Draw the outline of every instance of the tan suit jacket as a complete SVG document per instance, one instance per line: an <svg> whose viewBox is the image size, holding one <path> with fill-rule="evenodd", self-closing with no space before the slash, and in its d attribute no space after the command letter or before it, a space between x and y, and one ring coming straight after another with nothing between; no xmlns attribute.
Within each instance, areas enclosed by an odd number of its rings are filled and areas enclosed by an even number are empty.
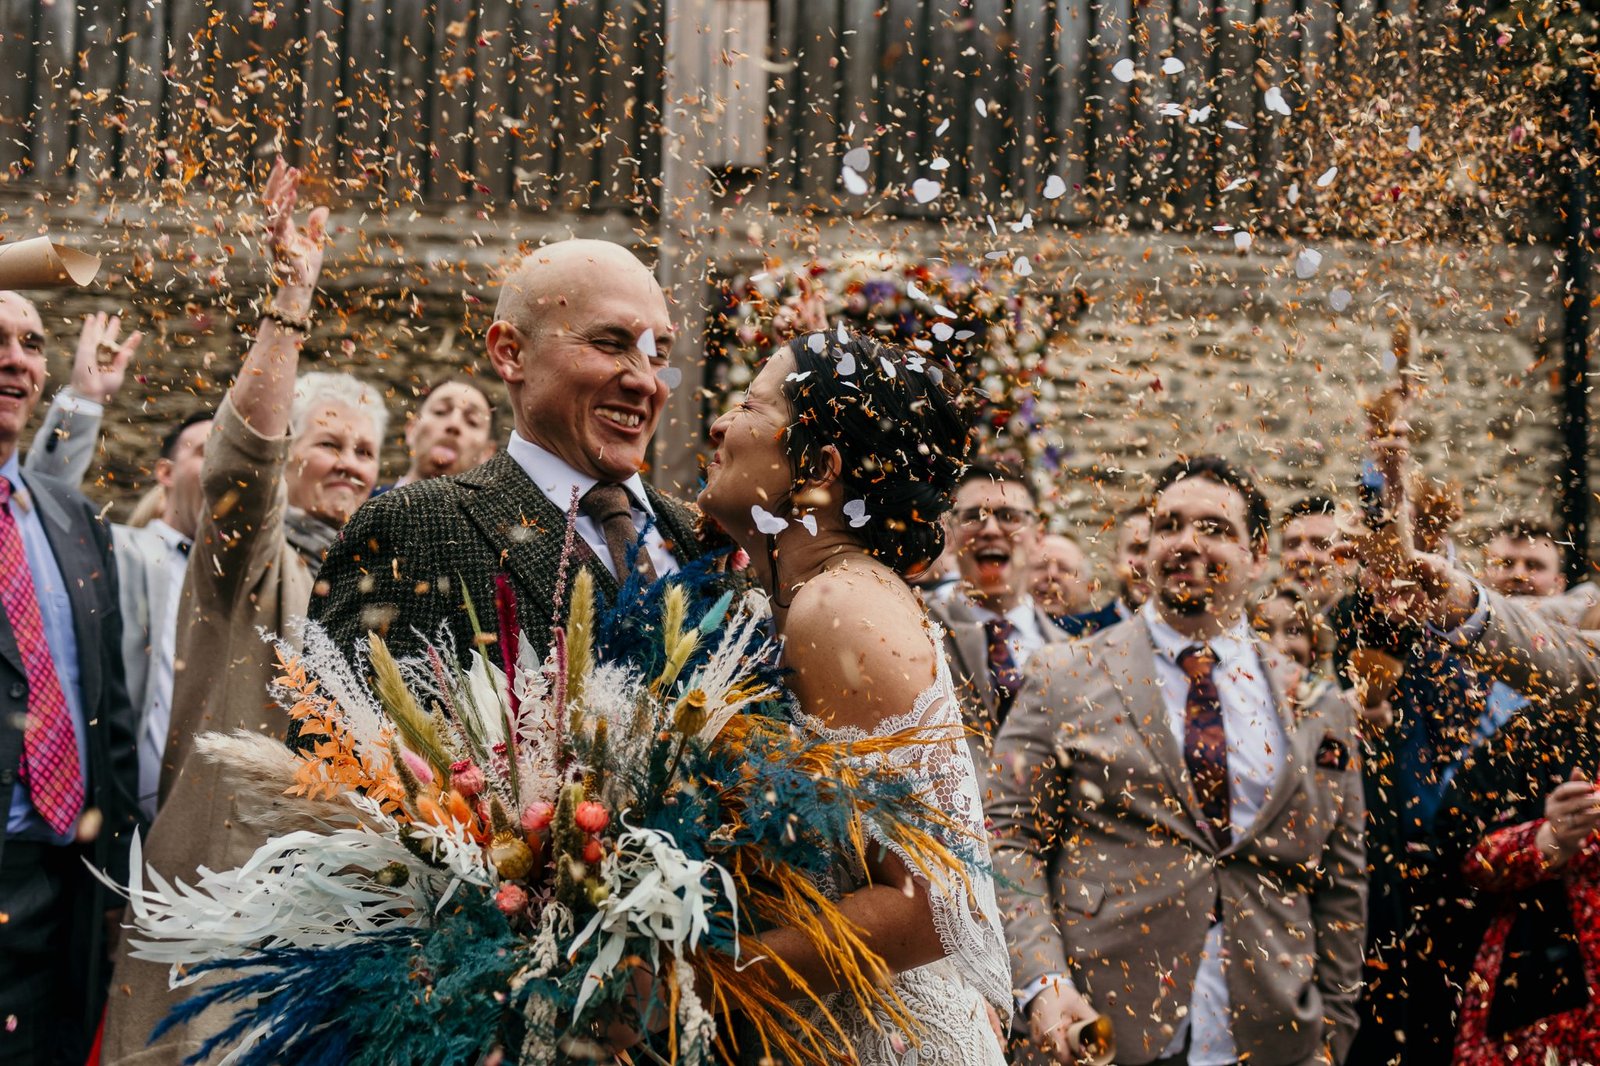
<svg viewBox="0 0 1600 1066"><path fill-rule="evenodd" d="M1488 591L1488 620L1480 637L1462 650L1477 668L1524 693L1546 702L1554 708L1568 710L1593 705L1600 696L1600 631L1582 631L1561 623L1559 613L1548 610L1541 601L1505 597Z"/></svg>
<svg viewBox="0 0 1600 1066"><path fill-rule="evenodd" d="M1327 1046L1341 1058L1356 1031L1365 913L1364 811L1352 707L1330 686L1284 698L1291 670L1265 647L1257 644L1288 738L1288 756L1254 825L1224 848L1201 823L1179 743L1173 734L1157 682L1154 646L1147 624L1138 617L1083 641L1047 649L1031 663L1027 685L996 740L988 812L999 894L1018 989L1047 974L1064 973L1115 1026L1119 1063L1145 1064L1161 1056L1187 1012L1207 930L1219 908L1230 958L1226 971L1238 1053L1254 1066L1309 1062Z"/></svg>
<svg viewBox="0 0 1600 1066"><path fill-rule="evenodd" d="M945 630L945 649L961 704L964 722L971 731L969 742L975 762L981 771L996 732L999 713L999 698L989 669L987 633L970 600L958 592L949 598L928 606L929 616ZM1046 647L1072 639L1041 609L1035 607L1037 622ZM1031 661L1021 669L1025 677L1032 668Z"/></svg>

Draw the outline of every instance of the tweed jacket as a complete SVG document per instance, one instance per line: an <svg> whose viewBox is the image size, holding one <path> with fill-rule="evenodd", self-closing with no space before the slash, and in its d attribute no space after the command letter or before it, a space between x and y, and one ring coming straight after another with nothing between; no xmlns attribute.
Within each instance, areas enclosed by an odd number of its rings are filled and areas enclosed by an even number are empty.
<svg viewBox="0 0 1600 1066"><path fill-rule="evenodd" d="M341 648L352 649L365 642L368 631L379 631L397 657L416 655L444 626L461 655L471 654L473 636L462 593L469 595L483 625L493 628L494 575L505 571L517 596L519 624L540 655L549 648L554 598L567 516L545 496L504 449L471 472L404 485L369 501L352 517L322 567L310 614ZM683 562L703 555L690 509L646 487L665 545ZM602 601L613 602L619 589L617 580L580 538L575 538L575 564L590 570Z"/></svg>
<svg viewBox="0 0 1600 1066"><path fill-rule="evenodd" d="M970 601L958 591L953 595L928 607L928 614L945 630L945 649L955 682L965 724L970 729L969 746L981 775L998 726L999 698L992 679L988 658L988 638L982 622L975 613ZM1035 607L1036 622L1046 646L1067 641L1068 637L1043 610Z"/></svg>
<svg viewBox="0 0 1600 1066"><path fill-rule="evenodd" d="M1208 928L1219 913L1230 962L1225 968L1239 1054L1255 1066L1307 1063L1328 1045L1339 1060L1354 1036L1362 962L1365 897L1364 810L1352 706L1331 686L1287 696L1291 673L1279 657L1256 645L1287 736L1288 756L1251 828L1224 846L1204 825L1163 701L1148 624L1137 618L1087 639L1047 648L1033 659L1022 694L996 740L989 803L997 888L1019 989L1047 974L1064 973L1114 1025L1120 1063L1149 1063L1162 1055L1187 1012Z"/></svg>
<svg viewBox="0 0 1600 1066"><path fill-rule="evenodd" d="M66 484L30 470L24 477L69 592L78 657L83 712L88 728L88 804L103 815L101 830L91 843L68 845L118 882L126 882L132 834L142 825L137 804L136 715L127 697L120 654L121 626L117 606L117 575L109 530L88 500ZM109 970L106 964L103 913L121 903L79 863L62 884L62 893L71 900L70 941L71 990L84 996L63 1018L75 1016L84 1054L99 1017ZM27 713L27 674L9 621L0 607L0 794L9 807L23 751L23 726ZM6 822L0 818L0 867L5 864Z"/></svg>

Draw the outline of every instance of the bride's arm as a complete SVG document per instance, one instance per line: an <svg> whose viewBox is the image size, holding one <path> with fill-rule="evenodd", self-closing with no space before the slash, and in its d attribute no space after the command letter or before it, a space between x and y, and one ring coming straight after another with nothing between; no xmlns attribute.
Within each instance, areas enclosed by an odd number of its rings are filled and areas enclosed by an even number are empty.
<svg viewBox="0 0 1600 1066"><path fill-rule="evenodd" d="M907 713L937 677L937 659L919 605L901 583L876 572L830 571L806 584L797 595L781 625L786 661L792 671L790 683L803 711L834 727L856 727L870 734L887 719ZM940 960L946 952L935 924L925 882L912 876L898 856L882 848L867 861L872 883L842 898L838 907L861 931L866 944L896 973ZM822 995L839 990L835 977L804 935L789 928L763 934L762 944L790 967L814 994ZM790 984L776 966L762 965L754 968L780 988Z"/></svg>

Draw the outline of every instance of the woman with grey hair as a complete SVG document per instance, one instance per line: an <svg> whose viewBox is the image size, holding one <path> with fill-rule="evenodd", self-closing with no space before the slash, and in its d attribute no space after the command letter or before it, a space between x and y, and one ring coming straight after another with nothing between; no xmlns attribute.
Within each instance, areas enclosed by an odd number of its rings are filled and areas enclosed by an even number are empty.
<svg viewBox="0 0 1600 1066"><path fill-rule="evenodd" d="M277 663L262 634L296 636L289 623L305 616L323 555L349 517L370 496L379 470L379 449L388 417L376 389L346 374L314 372L297 377L299 351L309 329L313 295L323 256L324 207L311 211L302 231L292 219L300 173L278 161L267 180L263 198L276 287L267 297L254 344L215 417L201 475L204 504L180 605L171 719L161 776L158 813L145 845L144 859L157 873L193 884L198 866L222 869L240 866L265 838L238 818L228 768L193 756L194 736L209 731L285 736L290 720L268 693ZM106 1022L104 1062L175 1065L196 1052L218 1026L206 1017L167 1032L159 1042L146 1046L152 1030L178 1000L168 989L168 967L128 957L123 938Z"/></svg>

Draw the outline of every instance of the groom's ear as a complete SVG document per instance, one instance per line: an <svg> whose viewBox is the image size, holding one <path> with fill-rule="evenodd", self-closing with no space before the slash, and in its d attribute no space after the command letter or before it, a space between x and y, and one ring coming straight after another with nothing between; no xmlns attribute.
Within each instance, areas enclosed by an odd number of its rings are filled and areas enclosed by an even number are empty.
<svg viewBox="0 0 1600 1066"><path fill-rule="evenodd" d="M492 364L499 377L507 383L519 383L523 377L523 369L520 358L522 344L520 335L511 323L501 320L497 320L491 324L486 337L486 348Z"/></svg>

